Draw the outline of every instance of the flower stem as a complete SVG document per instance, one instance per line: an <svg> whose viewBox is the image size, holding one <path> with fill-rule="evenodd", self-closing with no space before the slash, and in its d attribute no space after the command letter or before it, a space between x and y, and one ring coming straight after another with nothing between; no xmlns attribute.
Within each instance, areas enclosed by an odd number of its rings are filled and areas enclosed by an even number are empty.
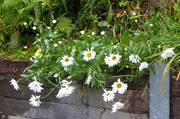
<svg viewBox="0 0 180 119"><path fill-rule="evenodd" d="M46 96L39 98L42 99L43 99L49 96L57 87L54 87Z"/></svg>

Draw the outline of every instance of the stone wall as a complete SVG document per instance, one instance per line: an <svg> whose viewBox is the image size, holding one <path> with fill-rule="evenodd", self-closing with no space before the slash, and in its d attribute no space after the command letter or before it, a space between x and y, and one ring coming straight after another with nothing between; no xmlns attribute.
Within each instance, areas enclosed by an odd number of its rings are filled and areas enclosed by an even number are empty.
<svg viewBox="0 0 180 119"><path fill-rule="evenodd" d="M74 82L72 86L76 88L75 92L68 97L60 98L62 99L57 99L56 96L59 90L55 90L50 96L46 98L41 100L41 104L40 107L32 107L29 103L29 99L33 93L34 96L35 94L32 90L31 92L27 86L30 83L23 81L19 82L20 90L16 91L10 84L10 78L14 78L17 80L19 76L23 71L29 64L26 62L16 62L4 60L5 61L0 61L0 67L1 65L0 74L0 118L5 119L22 119L26 118L33 119L148 119L149 115L149 89L147 88L146 92L142 95L148 81L148 76L145 76L139 79L138 80L137 85L133 82L128 83L128 90L122 95L116 94L114 101L120 101L125 104L124 108L112 114L111 111L112 106L112 102L104 103L102 96L103 92L101 89L87 88L83 91L82 88L78 83ZM172 92L171 99L172 100L171 105L171 119L178 119L180 116L178 112L180 110L180 106L178 105L180 100L179 96L180 96L179 90L180 86L180 82L174 82L174 78L170 85L172 85L171 92ZM51 85L45 84L45 88L40 95L44 96L50 92ZM108 84L112 86L113 80ZM111 90L108 85L107 89Z"/></svg>

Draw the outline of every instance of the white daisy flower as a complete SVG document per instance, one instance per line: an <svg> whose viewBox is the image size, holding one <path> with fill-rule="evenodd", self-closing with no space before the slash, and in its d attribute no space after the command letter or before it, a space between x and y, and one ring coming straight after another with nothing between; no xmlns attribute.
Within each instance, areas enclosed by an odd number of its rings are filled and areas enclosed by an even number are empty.
<svg viewBox="0 0 180 119"><path fill-rule="evenodd" d="M126 11L123 12L126 13Z"/></svg>
<svg viewBox="0 0 180 119"><path fill-rule="evenodd" d="M159 46L158 44L158 48L161 48L160 44Z"/></svg>
<svg viewBox="0 0 180 119"><path fill-rule="evenodd" d="M50 29L50 27L47 27L47 29Z"/></svg>
<svg viewBox="0 0 180 119"><path fill-rule="evenodd" d="M95 32L92 32L92 35L95 35Z"/></svg>
<svg viewBox="0 0 180 119"><path fill-rule="evenodd" d="M11 78L11 81L8 81L12 83L10 84L13 85L15 90L16 90L20 89L18 83L17 85L17 81L15 79Z"/></svg>
<svg viewBox="0 0 180 119"><path fill-rule="evenodd" d="M118 64L120 59L122 56L118 54L114 55L112 54L111 53L109 57L106 56L104 60L105 60L105 65L106 63L109 67L113 67L113 66Z"/></svg>
<svg viewBox="0 0 180 119"><path fill-rule="evenodd" d="M36 30L37 29L36 26L33 26L33 30Z"/></svg>
<svg viewBox="0 0 180 119"><path fill-rule="evenodd" d="M90 74L89 74L87 79L87 83L89 86L90 82L92 82L92 78Z"/></svg>
<svg viewBox="0 0 180 119"><path fill-rule="evenodd" d="M111 106L113 106L111 114L112 113L113 113L117 111L119 109L123 108L124 106L124 104L119 102L117 102L113 105Z"/></svg>
<svg viewBox="0 0 180 119"><path fill-rule="evenodd" d="M40 96L36 96L32 95L32 96L29 100L31 105L35 107L39 107L41 103L40 98Z"/></svg>
<svg viewBox="0 0 180 119"><path fill-rule="evenodd" d="M128 88L127 84L120 81L120 80L119 78L117 82L113 82L115 83L110 87L114 88L111 90L115 93L118 92L119 94L123 94L127 89Z"/></svg>
<svg viewBox="0 0 180 119"><path fill-rule="evenodd" d="M128 57L130 58L128 59L134 63L138 63L141 59L138 55L132 55L132 54Z"/></svg>
<svg viewBox="0 0 180 119"><path fill-rule="evenodd" d="M49 36L50 37L52 37L51 33Z"/></svg>
<svg viewBox="0 0 180 119"><path fill-rule="evenodd" d="M66 97L70 95L71 94L68 90L67 88L61 88L58 93L56 97L59 98Z"/></svg>
<svg viewBox="0 0 180 119"><path fill-rule="evenodd" d="M112 59L113 58L109 57L106 56L104 60L105 60L105 64L109 66L109 67L113 67L114 65L112 63Z"/></svg>
<svg viewBox="0 0 180 119"><path fill-rule="evenodd" d="M52 24L53 22L55 25L56 21L57 20L52 20Z"/></svg>
<svg viewBox="0 0 180 119"><path fill-rule="evenodd" d="M61 82L63 87L64 87L68 90L70 94L73 92L74 89L75 88L69 85L73 82L71 81L69 82L65 80L64 80L62 81Z"/></svg>
<svg viewBox="0 0 180 119"><path fill-rule="evenodd" d="M85 32L84 31L80 31L81 34L83 35Z"/></svg>
<svg viewBox="0 0 180 119"><path fill-rule="evenodd" d="M153 26L153 24L150 24L150 26Z"/></svg>
<svg viewBox="0 0 180 119"><path fill-rule="evenodd" d="M174 53L173 49L175 48L169 48L167 49L162 53L164 54L161 54L161 56L164 60L165 59L169 57L171 57L176 54Z"/></svg>
<svg viewBox="0 0 180 119"><path fill-rule="evenodd" d="M54 47L57 47L59 45L55 44L54 43Z"/></svg>
<svg viewBox="0 0 180 119"><path fill-rule="evenodd" d="M33 90L35 92L41 93L41 90L44 89L40 86L44 84L39 83L36 79L36 77L34 77L34 80L36 81L34 81L30 83L29 82L28 88L29 86L30 90Z"/></svg>
<svg viewBox="0 0 180 119"><path fill-rule="evenodd" d="M113 65L117 65L119 61L122 56L118 54L115 55L111 54L110 53L111 62Z"/></svg>
<svg viewBox="0 0 180 119"><path fill-rule="evenodd" d="M139 71L141 71L145 68L147 68L149 64L146 62L142 62L140 66L139 67Z"/></svg>
<svg viewBox="0 0 180 119"><path fill-rule="evenodd" d="M104 91L106 92L102 95L103 97L103 99L106 103L108 101L112 101L113 100L115 95L114 95L113 91Z"/></svg>
<svg viewBox="0 0 180 119"><path fill-rule="evenodd" d="M63 67L65 67L73 64L73 59L74 61L73 57L69 57L65 55L63 55L65 56L61 58L63 59L59 62L61 62Z"/></svg>
<svg viewBox="0 0 180 119"><path fill-rule="evenodd" d="M55 34L57 34L56 30L54 33Z"/></svg>
<svg viewBox="0 0 180 119"><path fill-rule="evenodd" d="M26 27L27 23L26 22L23 23Z"/></svg>
<svg viewBox="0 0 180 119"><path fill-rule="evenodd" d="M135 22L138 22L137 18L136 20L135 18Z"/></svg>
<svg viewBox="0 0 180 119"><path fill-rule="evenodd" d="M95 52L91 50L90 52L88 48L88 51L84 51L83 54L84 55L83 59L87 61L89 61L93 59L95 59L96 52Z"/></svg>
<svg viewBox="0 0 180 119"><path fill-rule="evenodd" d="M103 31L102 30L100 34L103 35L106 33Z"/></svg>
<svg viewBox="0 0 180 119"><path fill-rule="evenodd" d="M38 36L39 36L38 32L37 35Z"/></svg>

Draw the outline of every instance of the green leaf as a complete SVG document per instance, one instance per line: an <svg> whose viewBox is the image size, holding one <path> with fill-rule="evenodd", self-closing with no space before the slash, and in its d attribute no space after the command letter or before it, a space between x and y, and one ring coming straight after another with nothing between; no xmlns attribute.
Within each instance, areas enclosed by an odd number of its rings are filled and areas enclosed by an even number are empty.
<svg viewBox="0 0 180 119"><path fill-rule="evenodd" d="M103 26L107 26L109 24L105 21L102 21L98 23L98 26L103 27Z"/></svg>
<svg viewBox="0 0 180 119"><path fill-rule="evenodd" d="M101 0L101 4L102 2L105 6L107 2L107 1L108 0Z"/></svg>
<svg viewBox="0 0 180 119"><path fill-rule="evenodd" d="M112 4L109 9L108 15L107 18L107 22L110 23L112 19L113 13L112 8Z"/></svg>
<svg viewBox="0 0 180 119"><path fill-rule="evenodd" d="M120 36L121 40L122 40L123 44L125 44L129 46L129 43L130 41L127 36L127 32L125 30L122 34L122 36Z"/></svg>

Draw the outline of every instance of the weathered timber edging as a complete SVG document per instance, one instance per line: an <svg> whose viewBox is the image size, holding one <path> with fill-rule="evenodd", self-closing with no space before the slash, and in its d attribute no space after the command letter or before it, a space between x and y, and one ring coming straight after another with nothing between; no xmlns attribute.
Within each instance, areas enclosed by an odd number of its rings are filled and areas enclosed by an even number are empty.
<svg viewBox="0 0 180 119"><path fill-rule="evenodd" d="M29 118L50 118L59 119L61 116L61 119L117 119L121 118L128 119L148 119L149 109L149 91L148 87L144 95L142 95L142 91L143 92L148 80L148 76L142 77L135 85L133 82L129 83L129 87L126 93L122 95L116 95L115 101L121 100L120 101L125 104L125 107L117 112L118 113L111 114L112 102L104 103L102 97L103 91L99 89L95 89L89 88L83 91L83 94L81 98L79 98L82 92L81 88L78 84L74 83L73 85L77 90L73 94L66 98L58 99L56 97L58 89L53 92L48 98L42 100L42 105L38 108L33 108L29 103L29 99L32 94L35 95L27 86L29 82L24 82L26 81L19 82L20 90L17 91L13 89L9 82L11 77L17 79L19 78L19 74L22 74L23 70L28 66L28 62L15 62L9 61L3 60L5 61L0 61L0 66L4 68L5 70L0 69L0 118L7 118L9 115L18 117ZM178 112L180 108L178 105L178 101L180 101L179 95L180 83L178 82L171 82L172 87L171 90L172 94L170 99L174 101L171 103L171 118L176 119L180 116ZM49 89L44 89L40 95L45 96L49 91ZM52 87L47 85L45 86ZM16 69L14 72L14 68Z"/></svg>

